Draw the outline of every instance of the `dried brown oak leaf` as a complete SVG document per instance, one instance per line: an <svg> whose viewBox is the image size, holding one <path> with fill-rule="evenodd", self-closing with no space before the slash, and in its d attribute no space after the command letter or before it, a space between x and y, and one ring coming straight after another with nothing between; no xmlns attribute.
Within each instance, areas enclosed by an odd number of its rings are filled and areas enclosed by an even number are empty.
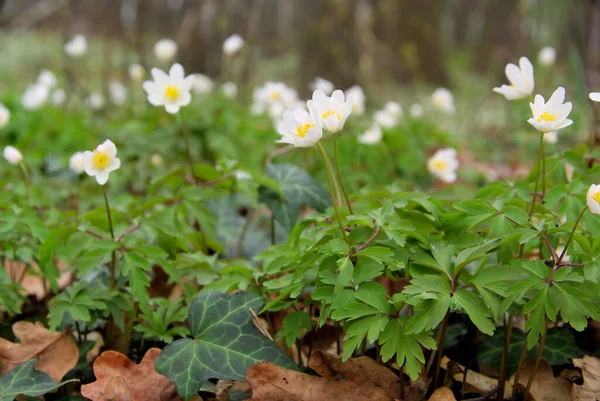
<svg viewBox="0 0 600 401"><path fill-rule="evenodd" d="M162 350L156 348L150 348L140 363L136 364L124 355L114 351L103 352L94 362L93 369L97 381L81 386L81 394L87 398L96 401L181 401L181 398L177 395L175 387L168 378L157 373L154 367L154 362Z"/></svg>
<svg viewBox="0 0 600 401"><path fill-rule="evenodd" d="M46 373L56 382L60 382L66 373L76 366L78 359L78 348L71 334L67 332L52 332L46 328L39 322L34 323L22 321L15 323L12 327L14 335L20 341L15 343L0 337L0 375L3 375L25 361L37 358L36 368Z"/></svg>
<svg viewBox="0 0 600 401"><path fill-rule="evenodd" d="M580 359L573 359L572 361L574 366L581 369L584 383L580 385L573 384L571 391L571 396L573 401L596 401L600 399L600 358L589 356L585 356Z"/></svg>
<svg viewBox="0 0 600 401"><path fill-rule="evenodd" d="M538 368L530 389L530 394L535 401L565 401L570 399L571 387L571 383L562 373L559 377L554 377L552 366L549 363L542 359L539 364ZM535 365L535 361L529 360L523 363L520 371L519 382L520 386L518 387L522 393L527 384ZM514 384L514 374L509 381Z"/></svg>
<svg viewBox="0 0 600 401"><path fill-rule="evenodd" d="M456 401L456 399L452 391L447 387L442 387L435 390L429 399L429 401Z"/></svg>

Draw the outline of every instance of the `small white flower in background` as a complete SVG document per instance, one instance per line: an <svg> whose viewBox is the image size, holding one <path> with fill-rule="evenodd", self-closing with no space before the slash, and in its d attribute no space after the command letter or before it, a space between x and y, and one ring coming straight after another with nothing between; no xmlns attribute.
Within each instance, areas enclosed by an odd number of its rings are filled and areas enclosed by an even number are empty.
<svg viewBox="0 0 600 401"><path fill-rule="evenodd" d="M73 154L69 160L69 167L74 173L78 175L83 173L85 171L84 166L84 152L77 152Z"/></svg>
<svg viewBox="0 0 600 401"><path fill-rule="evenodd" d="M379 110L373 113L373 118L376 124L383 128L388 129L392 128L398 124L399 120L397 117L390 113L385 110Z"/></svg>
<svg viewBox="0 0 600 401"><path fill-rule="evenodd" d="M121 82L117 81L111 81L109 84L109 92L112 103L118 106L122 106L126 102L127 98L127 89Z"/></svg>
<svg viewBox="0 0 600 401"><path fill-rule="evenodd" d="M296 91L290 88L282 82L274 82L268 81L263 86L256 88L253 94L253 98L255 102L267 104L275 104L280 103L289 106L298 99Z"/></svg>
<svg viewBox="0 0 600 401"><path fill-rule="evenodd" d="M319 90L323 91L326 95L331 95L335 88L332 82L320 77L316 77L309 85L309 88L314 91Z"/></svg>
<svg viewBox="0 0 600 401"><path fill-rule="evenodd" d="M250 109L251 114L256 115L260 115L265 113L266 109L266 105L263 103L261 103L254 101L251 106Z"/></svg>
<svg viewBox="0 0 600 401"><path fill-rule="evenodd" d="M42 70L39 75L37 81L38 84L43 85L50 89L52 89L55 85L56 87L57 79L54 73L48 70Z"/></svg>
<svg viewBox="0 0 600 401"><path fill-rule="evenodd" d="M382 129L377 125L373 125L373 126L366 130L363 134L358 137L358 142L362 144L370 145L374 145L380 143L383 137Z"/></svg>
<svg viewBox="0 0 600 401"><path fill-rule="evenodd" d="M5 107L1 102L0 104L0 129L4 128L4 127L9 123L11 114L10 113L9 109Z"/></svg>
<svg viewBox="0 0 600 401"><path fill-rule="evenodd" d="M177 46L176 42L170 39L161 39L155 44L154 49L155 56L161 61L168 62L166 61L171 61L174 57L177 51Z"/></svg>
<svg viewBox="0 0 600 401"><path fill-rule="evenodd" d="M238 91L237 85L233 82L226 82L221 85L220 92L227 98L232 99L236 97L237 97Z"/></svg>
<svg viewBox="0 0 600 401"><path fill-rule="evenodd" d="M527 57L521 57L519 61L519 66L511 63L507 64L505 69L505 73L510 85L503 85L499 87L492 88L494 92L501 94L508 100L516 100L528 97L533 93L534 87L534 73L533 66Z"/></svg>
<svg viewBox="0 0 600 401"><path fill-rule="evenodd" d="M555 48L548 46L546 46L542 48L538 54L538 62L542 65L548 67L552 66L555 64L556 58L556 52Z"/></svg>
<svg viewBox="0 0 600 401"><path fill-rule="evenodd" d="M151 162L153 166L158 167L162 167L164 163L163 159L161 155L157 153L153 153L151 157Z"/></svg>
<svg viewBox="0 0 600 401"><path fill-rule="evenodd" d="M146 72L144 67L139 64L132 64L131 66L130 64L128 71L130 78L133 82L140 83L144 80Z"/></svg>
<svg viewBox="0 0 600 401"><path fill-rule="evenodd" d="M208 94L212 92L214 88L214 84L211 78L203 74L197 73L192 75L193 79L193 83L192 88L193 92L197 94L204 95Z"/></svg>
<svg viewBox="0 0 600 401"><path fill-rule="evenodd" d="M90 109L95 110L99 110L103 108L105 104L105 100L103 95L99 92L92 92L86 99L86 103Z"/></svg>
<svg viewBox="0 0 600 401"><path fill-rule="evenodd" d="M3 151L3 155L7 162L13 165L17 165L21 163L23 160L23 156L19 150L12 146L6 146Z"/></svg>
<svg viewBox="0 0 600 401"><path fill-rule="evenodd" d="M559 130L572 124L573 120L567 119L572 109L572 102L563 103L565 99L565 88L559 87L553 94L547 103L542 95L536 95L534 102L530 104L533 116L527 121L541 132L546 133Z"/></svg>
<svg viewBox="0 0 600 401"><path fill-rule="evenodd" d="M310 147L314 145L321 139L323 134L322 129L322 124L320 116L313 101L307 101L309 112L301 108L293 110L289 109L283 113L283 120L279 125L278 130L282 138L277 142L293 144L296 147Z"/></svg>
<svg viewBox="0 0 600 401"><path fill-rule="evenodd" d="M285 111L286 107L283 103L274 103L268 106L268 113L271 118L275 119L280 118L284 111Z"/></svg>
<svg viewBox="0 0 600 401"><path fill-rule="evenodd" d="M170 69L168 74L157 68L150 70L154 81L145 81L142 88L146 91L148 101L155 106L164 106L167 112L173 114L178 113L181 107L189 105L191 101L191 95L190 91L194 80L193 76L185 77L184 68L179 64L174 64Z"/></svg>
<svg viewBox="0 0 600 401"><path fill-rule="evenodd" d="M556 144L558 141L557 131L552 131L545 134L544 133L543 140L547 143L552 144Z"/></svg>
<svg viewBox="0 0 600 401"><path fill-rule="evenodd" d="M65 102L66 98L66 94L65 90L58 88L60 89L55 89L51 94L51 103L56 106L60 106Z"/></svg>
<svg viewBox="0 0 600 401"><path fill-rule="evenodd" d="M106 140L105 142L99 145L92 151L85 151L83 155L83 163L85 172L90 176L95 176L97 181L100 185L104 185L108 181L109 173L121 167L120 159L116 157L117 151L116 147L112 141Z"/></svg>
<svg viewBox="0 0 600 401"><path fill-rule="evenodd" d="M588 190L586 199L587 201L587 205L592 213L600 215L600 185L592 184Z"/></svg>
<svg viewBox="0 0 600 401"><path fill-rule="evenodd" d="M600 102L600 92L590 92L589 95L590 100L594 101L595 102Z"/></svg>
<svg viewBox="0 0 600 401"><path fill-rule="evenodd" d="M456 171L459 165L456 150L451 148L445 148L437 151L428 161L427 166L430 173L444 182L449 183L456 181L457 178Z"/></svg>
<svg viewBox="0 0 600 401"><path fill-rule="evenodd" d="M324 129L331 133L335 133L343 129L346 120L352 111L352 104L350 100L345 98L344 92L336 89L330 97L320 90L315 90L313 94L312 99L317 112L322 121L322 125Z"/></svg>
<svg viewBox="0 0 600 401"><path fill-rule="evenodd" d="M354 85L345 92L346 96L350 101L352 105L352 113L360 115L364 114L365 110L366 95L361 87L357 85Z"/></svg>
<svg viewBox="0 0 600 401"><path fill-rule="evenodd" d="M79 34L73 37L71 41L67 42L64 46L64 50L66 54L72 57L80 57L86 54L87 50L87 41L84 35Z"/></svg>
<svg viewBox="0 0 600 401"><path fill-rule="evenodd" d="M223 44L223 52L228 55L232 55L236 53L242 49L245 43L244 39L238 34L234 34L226 39Z"/></svg>
<svg viewBox="0 0 600 401"><path fill-rule="evenodd" d="M452 93L448 89L444 88L438 88L433 92L431 99L432 104L435 108L444 112L448 114L455 114L454 98Z"/></svg>
<svg viewBox="0 0 600 401"><path fill-rule="evenodd" d="M36 110L45 105L48 99L49 93L49 89L45 85L35 84L28 87L24 93L22 97L22 103L23 107L27 110Z"/></svg>
<svg viewBox="0 0 600 401"><path fill-rule="evenodd" d="M423 116L424 112L424 109L422 105L418 103L416 103L411 105L409 109L409 113L413 119L419 119Z"/></svg>
<svg viewBox="0 0 600 401"><path fill-rule="evenodd" d="M235 172L235 176L237 180L244 180L251 179L252 177L249 173L243 170L236 170Z"/></svg>
<svg viewBox="0 0 600 401"><path fill-rule="evenodd" d="M399 103L391 101L385 104L383 110L388 113L389 113L399 119L402 117L403 111L402 107Z"/></svg>

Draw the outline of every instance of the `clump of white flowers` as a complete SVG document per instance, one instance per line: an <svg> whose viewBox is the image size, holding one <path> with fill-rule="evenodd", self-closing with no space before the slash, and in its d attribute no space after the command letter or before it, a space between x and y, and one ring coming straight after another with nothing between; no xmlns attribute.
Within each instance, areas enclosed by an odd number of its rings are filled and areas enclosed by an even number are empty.
<svg viewBox="0 0 600 401"><path fill-rule="evenodd" d="M358 138L358 142L362 144L369 145L374 145L380 143L383 138L383 134L380 125L374 124L361 135Z"/></svg>
<svg viewBox="0 0 600 401"><path fill-rule="evenodd" d="M547 103L542 95L536 95L534 102L530 104L533 116L527 121L542 133L547 133L561 129L570 125L574 122L567 118L572 110L572 102L563 103L565 99L565 88L559 87L553 94Z"/></svg>
<svg viewBox="0 0 600 401"><path fill-rule="evenodd" d="M286 108L293 108L298 100L297 92L293 89L281 82L275 82L269 81L254 90L253 97L252 112L256 114L260 114L268 111L271 117L274 118L280 117L283 112Z"/></svg>
<svg viewBox="0 0 600 401"><path fill-rule="evenodd" d="M459 166L456 149L451 148L439 149L428 161L427 166L430 173L444 182L449 183L456 181L457 177L456 171Z"/></svg>
<svg viewBox="0 0 600 401"><path fill-rule="evenodd" d="M348 89L345 93L347 98L348 98L352 105L352 113L355 114L360 115L364 114L365 110L366 96L364 91L359 85L354 85Z"/></svg>
<svg viewBox="0 0 600 401"><path fill-rule="evenodd" d="M413 103L409 108L409 112L410 116L414 119L421 119L424 113L424 109L422 105L418 103Z"/></svg>
<svg viewBox="0 0 600 401"><path fill-rule="evenodd" d="M22 103L23 107L27 110L35 110L40 108L45 105L48 99L49 95L49 88L44 85L36 83L28 87L22 96Z"/></svg>
<svg viewBox="0 0 600 401"><path fill-rule="evenodd" d="M121 82L117 81L111 81L109 84L109 91L111 102L116 105L120 106L124 105L127 99L127 89Z"/></svg>
<svg viewBox="0 0 600 401"><path fill-rule="evenodd" d="M84 35L79 34L74 37L68 42L64 45L64 49L65 53L71 57L77 58L82 56L86 54L87 50L87 41Z"/></svg>
<svg viewBox="0 0 600 401"><path fill-rule="evenodd" d="M554 65L556 61L556 49L550 46L545 46L539 51L538 56L538 62L542 65L546 67L550 67Z"/></svg>
<svg viewBox="0 0 600 401"><path fill-rule="evenodd" d="M403 110L401 105L398 102L388 101L381 110L376 111L373 115L373 118L376 124L383 128L388 129L392 128L398 124L403 114Z"/></svg>
<svg viewBox="0 0 600 401"><path fill-rule="evenodd" d="M171 61L175 56L177 52L177 46L176 42L170 39L160 39L154 46L154 53L158 60L165 62Z"/></svg>
<svg viewBox="0 0 600 401"><path fill-rule="evenodd" d="M0 104L0 130L9 124L11 115L9 109L6 107L1 103Z"/></svg>
<svg viewBox="0 0 600 401"><path fill-rule="evenodd" d="M192 91L197 94L201 95L205 95L211 93L214 88L214 83L211 78L203 74L197 73L192 75L193 79Z"/></svg>
<svg viewBox="0 0 600 401"><path fill-rule="evenodd" d="M454 97L452 93L448 89L444 88L437 88L433 93L431 97L431 102L434 107L435 108L447 114L455 114L456 111L454 103Z"/></svg>
<svg viewBox="0 0 600 401"><path fill-rule="evenodd" d="M326 95L331 95L335 88L333 83L325 79L320 77L317 77L309 84L309 88L314 91L319 90L323 91Z"/></svg>
<svg viewBox="0 0 600 401"><path fill-rule="evenodd" d="M49 90L56 86L57 82L57 80L56 75L52 72L48 70L42 70L39 75L37 81L38 84L46 86Z"/></svg>
<svg viewBox="0 0 600 401"><path fill-rule="evenodd" d="M150 103L155 106L164 106L167 112L173 114L178 113L181 107L187 106L191 101L191 95L190 91L194 81L194 76L185 77L184 68L179 64L174 64L170 69L168 74L158 68L154 68L150 71L154 80L143 82L143 88L147 94L147 98Z"/></svg>
<svg viewBox="0 0 600 401"><path fill-rule="evenodd" d="M226 82L221 85L220 90L220 91L226 98L231 99L237 97L238 92L238 88L236 84L233 82Z"/></svg>
<svg viewBox="0 0 600 401"><path fill-rule="evenodd" d="M3 151L3 156L7 162L13 165L18 165L23 162L23 156L19 150L12 146L6 146Z"/></svg>
<svg viewBox="0 0 600 401"><path fill-rule="evenodd" d="M501 94L508 100L516 100L528 97L533 93L534 87L534 71L533 66L527 57L521 57L519 61L519 66L511 63L507 64L505 69L505 73L510 85L503 85L500 87L493 88L493 91Z"/></svg>
<svg viewBox="0 0 600 401"><path fill-rule="evenodd" d="M121 163L119 158L116 157L117 153L117 149L114 143L107 139L105 142L99 145L92 151L85 151L83 154L83 166L85 171L88 175L96 178L98 184L103 185L108 181L110 172L114 171L120 168Z"/></svg>
<svg viewBox="0 0 600 401"><path fill-rule="evenodd" d="M54 90L51 94L50 99L51 99L51 103L56 106L60 106L65 103L66 97L66 91L63 89L59 88Z"/></svg>
<svg viewBox="0 0 600 401"><path fill-rule="evenodd" d="M128 70L129 76L132 81L137 83L141 83L144 80L146 72L144 67L139 64L133 64L129 66Z"/></svg>
<svg viewBox="0 0 600 401"><path fill-rule="evenodd" d="M240 51L244 47L245 43L244 39L238 34L234 34L226 39L223 44L223 51L225 54L230 56Z"/></svg>
<svg viewBox="0 0 600 401"><path fill-rule="evenodd" d="M90 109L94 110L95 111L99 110L103 108L105 104L105 100L104 97L101 92L95 91L94 90L86 99L86 103Z"/></svg>

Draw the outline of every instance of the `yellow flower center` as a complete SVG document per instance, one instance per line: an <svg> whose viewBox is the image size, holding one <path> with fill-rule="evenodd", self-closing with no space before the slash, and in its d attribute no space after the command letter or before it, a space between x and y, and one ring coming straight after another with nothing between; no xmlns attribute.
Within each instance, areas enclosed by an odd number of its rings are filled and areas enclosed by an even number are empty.
<svg viewBox="0 0 600 401"><path fill-rule="evenodd" d="M440 170L445 170L446 168L446 163L442 160L436 160L434 161L433 161L432 165L435 169Z"/></svg>
<svg viewBox="0 0 600 401"><path fill-rule="evenodd" d="M328 117L332 115L336 115L339 122L341 119L338 113L332 111L328 111L322 115L322 119L326 119Z"/></svg>
<svg viewBox="0 0 600 401"><path fill-rule="evenodd" d="M281 93L279 91L276 91L272 92L271 96L272 100L278 101L281 97Z"/></svg>
<svg viewBox="0 0 600 401"><path fill-rule="evenodd" d="M297 127L297 137L304 138L307 134L309 130L309 129L314 127L314 124L305 124Z"/></svg>
<svg viewBox="0 0 600 401"><path fill-rule="evenodd" d="M597 192L595 193L590 197L594 200L599 204L600 204L600 192Z"/></svg>
<svg viewBox="0 0 600 401"><path fill-rule="evenodd" d="M545 112L538 118L538 122L547 121L547 122L554 121L556 120L555 113L551 113Z"/></svg>
<svg viewBox="0 0 600 401"><path fill-rule="evenodd" d="M110 158L106 153L100 152L98 152L94 154L93 161L96 168L101 169L105 168L109 165L110 159Z"/></svg>
<svg viewBox="0 0 600 401"><path fill-rule="evenodd" d="M180 90L176 86L170 85L165 88L165 95L169 100L174 101L178 99L180 95Z"/></svg>

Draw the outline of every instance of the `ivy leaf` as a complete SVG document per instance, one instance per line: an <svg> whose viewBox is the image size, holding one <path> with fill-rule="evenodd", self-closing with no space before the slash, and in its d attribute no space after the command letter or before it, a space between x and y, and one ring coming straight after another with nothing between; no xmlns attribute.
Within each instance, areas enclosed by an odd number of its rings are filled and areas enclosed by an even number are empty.
<svg viewBox="0 0 600 401"><path fill-rule="evenodd" d="M273 342L268 339L254 327L249 309L260 310L263 304L262 298L257 294L242 292L230 295L212 291L206 291L196 296L189 307L189 326L193 339L187 338L178 340L166 346L157 359L155 365L157 372L166 376L174 383L180 396L187 400L197 393L202 383L209 379L220 379L244 381L247 369L254 364L264 361L269 361L285 368L298 369L292 360Z"/></svg>
<svg viewBox="0 0 600 401"><path fill-rule="evenodd" d="M266 167L267 174L279 183L283 196L272 189L262 186L259 189L259 197L260 201L266 204L272 212L276 221L289 231L291 231L297 219L300 206L305 205L309 206L321 212L323 212L330 204L328 193L323 189L321 185L303 170L291 164L271 164Z"/></svg>
<svg viewBox="0 0 600 401"><path fill-rule="evenodd" d="M8 373L0 377L0 401L13 401L19 395L24 395L32 397L37 397L57 388L67 383L76 381L78 380L70 380L60 383L54 382L46 373L34 369L37 361L35 358L19 365Z"/></svg>

